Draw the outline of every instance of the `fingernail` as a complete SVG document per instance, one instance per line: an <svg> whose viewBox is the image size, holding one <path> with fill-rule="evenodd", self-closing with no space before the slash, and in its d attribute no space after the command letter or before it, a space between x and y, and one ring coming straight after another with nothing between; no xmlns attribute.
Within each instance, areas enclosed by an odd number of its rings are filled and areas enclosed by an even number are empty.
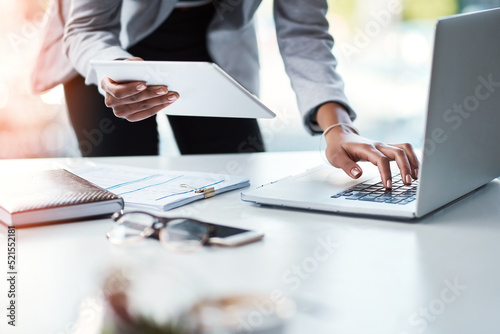
<svg viewBox="0 0 500 334"><path fill-rule="evenodd" d="M146 85L142 84L140 84L135 88L139 91L143 91L142 90L146 89Z"/></svg>
<svg viewBox="0 0 500 334"><path fill-rule="evenodd" d="M386 188L388 189L392 189L392 180L390 179L389 178L386 182Z"/></svg>
<svg viewBox="0 0 500 334"><path fill-rule="evenodd" d="M360 168L355 167L351 169L351 174L355 177L356 177L362 172L358 169Z"/></svg>
<svg viewBox="0 0 500 334"><path fill-rule="evenodd" d="M415 179L417 179L418 178L419 170L418 168L414 170Z"/></svg>
<svg viewBox="0 0 500 334"><path fill-rule="evenodd" d="M159 89L156 91L157 95L163 95L167 93L167 91L163 89Z"/></svg>
<svg viewBox="0 0 500 334"><path fill-rule="evenodd" d="M173 102L177 100L177 96L176 95L172 95L167 98L169 100L167 101Z"/></svg>
<svg viewBox="0 0 500 334"><path fill-rule="evenodd" d="M405 180L407 184L411 184L412 183L412 179L410 174L407 174L405 178Z"/></svg>

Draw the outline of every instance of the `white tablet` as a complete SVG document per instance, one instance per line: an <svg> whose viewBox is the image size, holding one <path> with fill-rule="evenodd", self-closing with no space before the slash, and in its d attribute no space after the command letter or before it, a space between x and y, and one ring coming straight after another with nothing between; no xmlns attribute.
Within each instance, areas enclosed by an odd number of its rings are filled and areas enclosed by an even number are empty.
<svg viewBox="0 0 500 334"><path fill-rule="evenodd" d="M163 110L168 115L220 117L245 118L274 118L276 115L260 101L232 78L217 65L209 62L134 61L103 61L93 60L90 65L95 69L99 83L103 77L108 77L118 82L144 81L149 85L166 85L171 90L179 93L180 97L176 102Z"/></svg>

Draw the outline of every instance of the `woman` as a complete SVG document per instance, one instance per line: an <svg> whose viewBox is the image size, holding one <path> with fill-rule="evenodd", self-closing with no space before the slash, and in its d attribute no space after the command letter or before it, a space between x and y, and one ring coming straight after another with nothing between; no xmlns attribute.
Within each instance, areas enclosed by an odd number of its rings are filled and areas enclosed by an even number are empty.
<svg viewBox="0 0 500 334"><path fill-rule="evenodd" d="M131 0L74 0L72 12L66 24L64 49L71 63L85 78L85 82L96 91L98 85L102 88L106 105L112 108L95 116L93 107L77 110L81 101L70 92L78 90L65 84L72 124L93 120L87 127L99 128L99 121L113 119L114 129L109 136L120 133L119 139L113 147L113 152L127 152L136 155L136 150L148 150L157 135L154 130L154 115L171 104L180 96L164 86L148 87L141 82L119 84L106 77L99 83L89 64L90 59L118 60L142 58L148 60L199 60L214 61L252 93L258 94L258 56L253 17L261 1L257 0L187 1L161 0L143 2ZM377 165L386 188L391 188L389 161L396 160L406 185L418 176L418 161L410 144L386 145L360 137L352 123L355 116L344 94L342 80L335 69L336 61L331 52L333 39L328 32L328 23L325 17L327 6L326 0L274 0L274 14L278 41L287 72L295 92L305 127L311 133L324 133L327 144L327 157L331 164L340 168L355 179L363 173L356 161L367 160ZM260 132L255 120L247 120L168 117L181 153L238 152L238 148L250 135L259 139L259 146L263 148ZM106 145L110 142L104 134Z"/></svg>

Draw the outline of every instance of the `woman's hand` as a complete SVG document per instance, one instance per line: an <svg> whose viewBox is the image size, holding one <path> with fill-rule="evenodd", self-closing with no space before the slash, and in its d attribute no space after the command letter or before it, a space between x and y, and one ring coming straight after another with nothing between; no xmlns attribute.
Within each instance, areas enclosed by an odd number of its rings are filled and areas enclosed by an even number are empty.
<svg viewBox="0 0 500 334"><path fill-rule="evenodd" d="M378 167L384 186L388 189L392 188L391 172L389 162L395 160L399 168L404 184L409 185L412 183L412 179L418 179L419 162L411 145L407 143L390 145L370 140L359 135L352 129L347 126L336 126L328 131L325 136L327 144L326 152L326 156L329 162L335 167L343 169L346 174L355 179L360 177L363 172L361 168L356 162L361 161L369 161ZM331 125L339 123L350 124L352 123L343 107L335 103L327 103L318 109L317 120L322 129L326 129Z"/></svg>
<svg viewBox="0 0 500 334"><path fill-rule="evenodd" d="M145 82L139 81L123 83L118 83L106 77L101 80L101 88L106 92L105 101L106 106L113 108L113 112L117 117L124 118L132 122L139 121L152 116L173 103L179 98L179 94L174 91L169 91L167 86L147 86ZM141 58L135 57L127 60L132 61L142 61Z"/></svg>

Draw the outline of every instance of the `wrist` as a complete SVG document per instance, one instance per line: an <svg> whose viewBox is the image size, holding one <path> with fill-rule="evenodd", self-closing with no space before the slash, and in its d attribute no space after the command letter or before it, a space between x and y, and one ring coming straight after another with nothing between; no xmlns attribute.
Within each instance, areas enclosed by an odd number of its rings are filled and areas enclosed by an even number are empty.
<svg viewBox="0 0 500 334"><path fill-rule="evenodd" d="M345 134L354 134L359 135L359 133L358 129L351 124L343 123L335 123L335 124L328 126L323 132L323 136L326 138L327 135L330 135L337 136Z"/></svg>
<svg viewBox="0 0 500 334"><path fill-rule="evenodd" d="M343 106L334 102L330 102L320 106L316 115L316 120L318 124L322 129L325 136L329 133L335 133L339 134L344 133L354 133L359 134L359 131L355 128L347 111Z"/></svg>

